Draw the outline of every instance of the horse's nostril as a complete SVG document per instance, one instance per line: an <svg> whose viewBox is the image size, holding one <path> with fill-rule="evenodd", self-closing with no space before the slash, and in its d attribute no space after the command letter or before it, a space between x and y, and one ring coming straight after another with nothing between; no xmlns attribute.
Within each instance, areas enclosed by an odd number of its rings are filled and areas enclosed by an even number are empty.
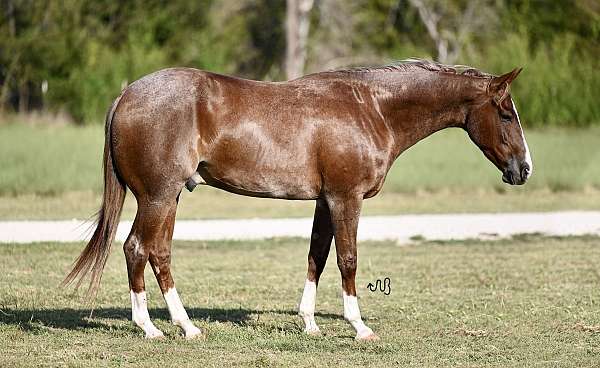
<svg viewBox="0 0 600 368"><path fill-rule="evenodd" d="M522 169L521 174L521 178L524 180L528 178L530 173L530 167L526 164L525 164Z"/></svg>

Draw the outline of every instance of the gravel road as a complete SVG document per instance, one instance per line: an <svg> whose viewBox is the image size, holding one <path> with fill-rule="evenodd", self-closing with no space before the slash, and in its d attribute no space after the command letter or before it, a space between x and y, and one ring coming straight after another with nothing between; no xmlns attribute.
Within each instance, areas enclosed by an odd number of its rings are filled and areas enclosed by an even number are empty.
<svg viewBox="0 0 600 368"><path fill-rule="evenodd" d="M480 214L451 214L387 216L365 216L361 218L358 233L359 240L380 240L389 239L404 243L416 237L432 240L442 240L474 238L504 238L515 234L534 233L541 233L549 235L578 235L591 234L600 235L600 211L571 211L565 212ZM311 233L312 218L286 218L282 219L191 220L178 220L175 226L174 239L181 240L258 239L283 236L308 238ZM24 243L46 241L68 242L86 240L89 235L88 229L91 224L78 220L65 221L0 221L0 242L9 242ZM116 238L121 241L125 239L131 227L132 221L121 221Z"/></svg>

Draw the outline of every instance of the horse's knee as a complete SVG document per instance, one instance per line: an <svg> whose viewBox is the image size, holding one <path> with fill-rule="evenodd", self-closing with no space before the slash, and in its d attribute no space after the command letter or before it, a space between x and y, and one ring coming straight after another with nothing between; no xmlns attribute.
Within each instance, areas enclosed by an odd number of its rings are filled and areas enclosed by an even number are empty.
<svg viewBox="0 0 600 368"><path fill-rule="evenodd" d="M357 257L354 255L348 254L350 255L346 255L338 256L337 261L338 267L343 275L345 275L350 274L355 272L357 267Z"/></svg>

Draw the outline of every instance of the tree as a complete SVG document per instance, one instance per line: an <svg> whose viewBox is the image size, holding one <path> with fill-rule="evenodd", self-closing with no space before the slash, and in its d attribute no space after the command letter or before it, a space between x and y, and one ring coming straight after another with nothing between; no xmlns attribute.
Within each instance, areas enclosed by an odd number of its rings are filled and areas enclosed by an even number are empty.
<svg viewBox="0 0 600 368"><path fill-rule="evenodd" d="M287 0L286 19L286 46L285 69L287 80L294 79L303 75L307 51L307 44L310 22L309 14L314 4L314 0Z"/></svg>
<svg viewBox="0 0 600 368"><path fill-rule="evenodd" d="M437 60L443 63L454 63L459 57L464 46L469 40L471 35L474 31L488 28L492 25L493 13L489 0L466 1L466 5L462 6L459 2L455 2L443 0L408 0L410 4L418 10L418 14L430 37L435 44L437 53Z"/></svg>

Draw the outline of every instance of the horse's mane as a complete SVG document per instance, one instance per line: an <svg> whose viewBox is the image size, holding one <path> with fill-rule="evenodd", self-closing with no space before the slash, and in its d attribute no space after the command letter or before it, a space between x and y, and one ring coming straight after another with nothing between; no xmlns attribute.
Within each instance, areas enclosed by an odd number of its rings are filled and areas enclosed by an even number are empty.
<svg viewBox="0 0 600 368"><path fill-rule="evenodd" d="M381 66L365 67L353 67L328 71L330 72L351 73L391 72L398 71L411 71L416 69L429 71L462 75L480 78L488 78L493 75L481 71L473 67L462 65L448 65L428 60L411 58Z"/></svg>

